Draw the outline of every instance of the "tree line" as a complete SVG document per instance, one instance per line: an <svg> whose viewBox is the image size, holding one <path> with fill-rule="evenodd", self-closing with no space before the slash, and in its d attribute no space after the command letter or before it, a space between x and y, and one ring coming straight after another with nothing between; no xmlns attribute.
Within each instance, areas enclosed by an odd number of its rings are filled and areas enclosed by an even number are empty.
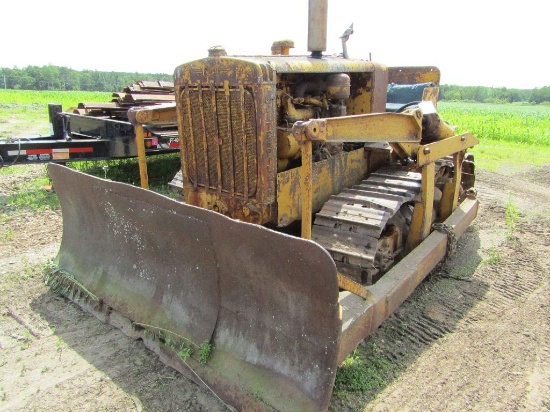
<svg viewBox="0 0 550 412"><path fill-rule="evenodd" d="M87 70L80 71L58 66L49 65L44 67L30 66L21 69L17 68L2 68L0 74L0 88L9 89L34 90L52 90L116 92L140 80L157 80L172 81L174 76L163 73L138 73L110 72Z"/></svg>
<svg viewBox="0 0 550 412"><path fill-rule="evenodd" d="M156 80L173 81L172 75L164 73L138 73L110 72L86 70L79 71L64 67L49 65L40 67L36 66L30 66L23 68L1 68L0 79L0 88L9 89L34 90L60 90L116 92L140 80ZM440 100L472 101L484 103L524 102L537 103L550 102L550 86L532 89L516 89L503 87L498 88L478 86L440 85Z"/></svg>
<svg viewBox="0 0 550 412"><path fill-rule="evenodd" d="M538 104L546 102L550 102L550 86L532 89L518 89L502 87L498 88L481 86L469 86L447 85L441 85L439 96L441 100L462 101L471 101L483 103L503 103L526 102Z"/></svg>

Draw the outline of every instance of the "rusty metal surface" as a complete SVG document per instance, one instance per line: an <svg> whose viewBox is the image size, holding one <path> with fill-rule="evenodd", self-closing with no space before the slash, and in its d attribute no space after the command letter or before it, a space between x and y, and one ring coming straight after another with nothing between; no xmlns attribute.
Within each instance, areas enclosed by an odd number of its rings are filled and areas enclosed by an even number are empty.
<svg viewBox="0 0 550 412"><path fill-rule="evenodd" d="M417 165L422 166L463 150L470 148L478 144L479 140L475 136L470 133L465 133L458 135L432 143L421 146L418 150L417 155Z"/></svg>
<svg viewBox="0 0 550 412"><path fill-rule="evenodd" d="M128 118L128 110L137 105L155 105L161 103L174 102L174 84L171 82L157 81L139 81L124 88L123 91L113 93L111 102L83 102L78 104L78 108L73 111L73 113L97 117L106 117L119 118L125 120ZM171 125L175 125L175 120Z"/></svg>
<svg viewBox="0 0 550 412"><path fill-rule="evenodd" d="M102 180L51 163L49 171L61 201L64 223L63 238L58 258L59 267L70 273L106 303L131 320L170 330L200 344L205 340L212 342L214 350L207 365L196 366L201 378L225 401L241 409L253 401L259 404L253 410L268 406L281 411L321 411L327 409L335 378L341 323L339 316L337 276L334 263L326 251L315 243L277 233L262 227L232 220L216 213L197 208L133 186Z"/></svg>
<svg viewBox="0 0 550 412"><path fill-rule="evenodd" d="M312 239L327 249L335 261L339 274L339 287L365 297L365 286L372 284L389 269L400 255L401 243L405 233L405 217L401 214L402 206L412 201L421 189L420 174L393 167L387 167L378 170L358 185L348 188L333 196L326 202L320 212L316 214L312 232Z"/></svg>
<svg viewBox="0 0 550 412"><path fill-rule="evenodd" d="M355 184L359 184L367 173L369 164L366 160L365 152L363 148L348 152L343 152L338 155L322 161L313 163L313 188L314 195L312 208L314 212L319 211L330 196L342 190ZM295 168L277 174L277 188L278 224L283 227L300 218L301 213L300 169Z"/></svg>
<svg viewBox="0 0 550 412"><path fill-rule="evenodd" d="M177 68L175 74L179 130L188 137L182 141L183 179L185 196L188 203L207 209L219 211L233 218L255 223L264 224L274 219L275 195L275 183L277 170L275 118L276 114L274 73L271 67L264 62L222 57L205 59L185 64Z"/></svg>
<svg viewBox="0 0 550 412"><path fill-rule="evenodd" d="M172 209L168 198L153 199L153 192L143 191L143 196L132 196L132 186L111 183L50 163L48 169L61 202L63 217L63 236L57 263L63 270L75 275L80 282L109 305L135 321L171 331L186 337L199 344L205 340L210 341L217 321L219 295L216 265L210 232L205 222ZM194 252L185 254L181 250L190 249Z"/></svg>
<svg viewBox="0 0 550 412"><path fill-rule="evenodd" d="M315 141L346 142L364 142L368 143L377 142L420 142L422 129L422 113L417 110L409 114L381 113L321 119L312 119L294 123L292 132L298 141L308 140Z"/></svg>
<svg viewBox="0 0 550 412"><path fill-rule="evenodd" d="M421 189L420 174L406 170L401 170L395 167L388 167L371 174L368 179L331 197L315 217L312 239L327 249L340 268L339 263L353 266L358 275L354 279L362 279L362 270L384 273L388 265L393 263L395 250L385 253L383 245L383 233L387 228L388 221L396 216L404 204L411 202Z"/></svg>
<svg viewBox="0 0 550 412"><path fill-rule="evenodd" d="M437 67L429 66L419 66L413 67L388 67L388 83L405 84L416 84L428 82L434 82L438 87L440 83L440 72Z"/></svg>
<svg viewBox="0 0 550 412"><path fill-rule="evenodd" d="M199 87L195 89L186 87L183 93L184 97L177 102L181 104L179 109L184 120L182 134L187 136L186 150L184 154L187 176L193 188L199 186L208 190L227 193L232 197L236 196L247 199L254 196L257 189L258 177L257 152L257 134L254 98L249 91L239 88L225 90L221 88L215 89Z"/></svg>
<svg viewBox="0 0 550 412"><path fill-rule="evenodd" d="M356 59L344 59L337 57L326 55L321 59L313 58L309 56L299 55L284 56L233 56L245 60L268 63L273 70L278 74L289 73L366 73L374 72L376 64L369 61Z"/></svg>

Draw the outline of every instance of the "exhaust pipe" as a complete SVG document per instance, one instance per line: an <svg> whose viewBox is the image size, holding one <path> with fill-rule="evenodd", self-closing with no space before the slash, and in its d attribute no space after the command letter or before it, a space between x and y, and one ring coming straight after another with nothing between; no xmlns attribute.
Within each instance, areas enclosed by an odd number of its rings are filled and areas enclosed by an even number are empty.
<svg viewBox="0 0 550 412"><path fill-rule="evenodd" d="M311 53L311 58L322 58L322 51L326 51L327 35L327 22L328 0L309 0L308 40L308 49Z"/></svg>

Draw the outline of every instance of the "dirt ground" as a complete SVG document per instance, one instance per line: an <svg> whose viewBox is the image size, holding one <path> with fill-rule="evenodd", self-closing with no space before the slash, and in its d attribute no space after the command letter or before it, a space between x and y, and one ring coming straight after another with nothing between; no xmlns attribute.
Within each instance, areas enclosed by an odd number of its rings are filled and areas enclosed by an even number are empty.
<svg viewBox="0 0 550 412"><path fill-rule="evenodd" d="M409 299L365 344L376 345L380 356L397 366L395 376L374 392L333 396L330 411L550 411L550 164L543 168L513 175L479 170L476 184L481 206L478 218L461 240L456 254L424 282ZM61 214L59 210L12 212L5 204L8 197L18 193L23 183L44 174L44 167L36 166L0 178L0 411L225 411L229 409L212 395L164 365L138 341L133 341L114 328L85 313L69 301L52 293L41 281L45 262L55 256L61 237ZM515 208L520 213L517 222L506 218L506 211Z"/></svg>

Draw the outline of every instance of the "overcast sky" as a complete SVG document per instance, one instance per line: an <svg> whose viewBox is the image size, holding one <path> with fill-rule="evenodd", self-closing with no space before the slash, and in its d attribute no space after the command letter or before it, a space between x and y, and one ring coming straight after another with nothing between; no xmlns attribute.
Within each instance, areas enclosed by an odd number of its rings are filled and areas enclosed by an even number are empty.
<svg viewBox="0 0 550 412"><path fill-rule="evenodd" d="M0 28L0 67L18 67L51 65L64 66L78 70L89 69L93 70L156 73L172 73L176 65L206 56L208 48L214 45L223 45L229 54L269 54L272 41L282 39L293 39L296 45L290 54L307 54L307 20L308 0L229 0L157 1L103 0L64 1L6 0L0 6L2 21ZM519 2L476 0L373 1L363 0L329 0L327 54L341 53L340 35L354 22L354 33L347 44L350 57L368 59L370 52L373 61L391 66L400 65L433 65L441 68L443 84L474 85L515 88L529 88L550 86L550 56L548 52L549 22L545 2L538 0L524 0Z"/></svg>

